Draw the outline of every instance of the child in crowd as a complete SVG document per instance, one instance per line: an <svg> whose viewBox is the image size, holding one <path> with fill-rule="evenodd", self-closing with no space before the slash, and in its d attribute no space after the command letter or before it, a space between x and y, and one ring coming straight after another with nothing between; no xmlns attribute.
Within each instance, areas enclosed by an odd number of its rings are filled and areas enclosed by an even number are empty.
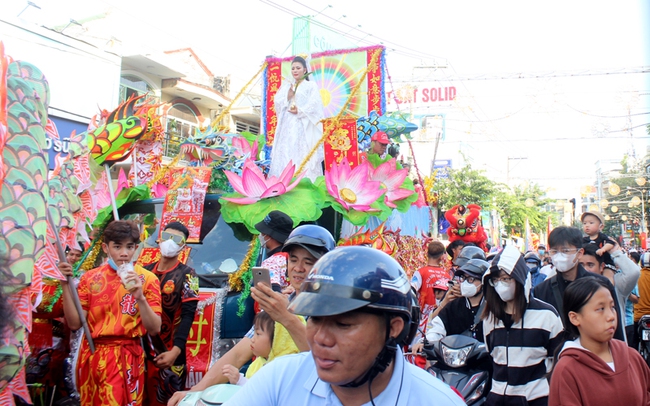
<svg viewBox="0 0 650 406"><path fill-rule="evenodd" d="M230 383L242 386L250 378L263 366L274 359L281 356L300 353L287 330L280 323L276 323L267 312L261 311L254 317L254 329L255 333L251 340L251 349L256 358L249 366L245 376L234 366L230 364L224 366L222 372L224 376L228 377Z"/></svg>
<svg viewBox="0 0 650 406"><path fill-rule="evenodd" d="M557 312L552 306L531 296L531 276L522 254L513 246L506 246L494 259L491 266L483 276L486 304L483 314L483 329L486 347L491 354L493 367L492 386L485 405L509 405L520 404L546 406L549 392L546 363L552 356L561 342L563 327Z"/></svg>
<svg viewBox="0 0 650 406"><path fill-rule="evenodd" d="M616 244L616 242L602 232L604 225L604 219L600 212L594 211L589 211L582 214L581 221L583 224L583 230L586 235L583 239L583 244L596 244L597 248L596 254L602 256L604 261L605 265L615 271L616 268L609 252Z"/></svg>
<svg viewBox="0 0 650 406"><path fill-rule="evenodd" d="M650 403L650 370L640 354L621 341L613 339L617 324L617 316L616 305L606 281L589 276L573 281L566 289L563 300L563 313L568 339L559 354L557 363L551 377L549 401L548 405L646 405Z"/></svg>

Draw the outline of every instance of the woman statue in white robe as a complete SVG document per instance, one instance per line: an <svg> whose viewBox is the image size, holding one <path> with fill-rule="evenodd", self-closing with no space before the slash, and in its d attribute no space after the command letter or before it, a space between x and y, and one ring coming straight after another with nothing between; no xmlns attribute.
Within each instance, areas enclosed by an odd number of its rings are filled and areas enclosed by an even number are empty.
<svg viewBox="0 0 650 406"><path fill-rule="evenodd" d="M322 137L322 126L320 122L324 117L323 105L319 90L316 84L307 77L307 63L302 57L296 56L293 60L291 66L292 79L283 82L274 99L277 118L277 124L271 156L271 164L269 176L279 176L291 160L297 170L312 149ZM313 181L319 176L323 175L321 164L324 158L323 146L321 144L305 167L306 176Z"/></svg>

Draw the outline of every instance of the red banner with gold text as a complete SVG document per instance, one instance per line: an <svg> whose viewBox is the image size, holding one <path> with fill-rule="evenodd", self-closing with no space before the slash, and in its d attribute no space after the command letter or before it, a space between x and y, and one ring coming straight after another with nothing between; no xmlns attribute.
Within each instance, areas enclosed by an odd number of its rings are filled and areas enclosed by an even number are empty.
<svg viewBox="0 0 650 406"><path fill-rule="evenodd" d="M347 158L351 168L356 167L359 163L359 152L357 140L357 123L355 119L342 119L338 128L333 129L324 141L325 165L325 169L330 170L333 164L340 164L343 159ZM324 131L332 128L329 118L323 125Z"/></svg>
<svg viewBox="0 0 650 406"><path fill-rule="evenodd" d="M216 306L214 302L205 306L202 311L197 311L186 343L186 363L187 369L186 390L197 384L203 377L211 365L213 354L213 346L218 345L218 336L214 341L213 332L215 325ZM199 295L199 302L208 301L219 294L215 289L209 289L201 288Z"/></svg>
<svg viewBox="0 0 650 406"><path fill-rule="evenodd" d="M187 242L199 242L205 197L211 174L211 168L203 167L181 167L170 170L169 176L171 176L170 187L166 195L159 232L162 233L166 225L171 222L176 221L180 222L188 228L190 234Z"/></svg>

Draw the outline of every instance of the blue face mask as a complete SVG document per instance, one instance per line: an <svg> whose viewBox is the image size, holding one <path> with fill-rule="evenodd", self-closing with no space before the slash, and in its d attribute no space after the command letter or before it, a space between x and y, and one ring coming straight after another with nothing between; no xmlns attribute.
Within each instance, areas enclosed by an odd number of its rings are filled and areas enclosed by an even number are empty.
<svg viewBox="0 0 650 406"><path fill-rule="evenodd" d="M108 264L112 269L116 271L118 270L118 266L112 258L112 257L109 256L108 259Z"/></svg>
<svg viewBox="0 0 650 406"><path fill-rule="evenodd" d="M540 255L544 255L545 254L545 250L540 250L538 251Z"/></svg>

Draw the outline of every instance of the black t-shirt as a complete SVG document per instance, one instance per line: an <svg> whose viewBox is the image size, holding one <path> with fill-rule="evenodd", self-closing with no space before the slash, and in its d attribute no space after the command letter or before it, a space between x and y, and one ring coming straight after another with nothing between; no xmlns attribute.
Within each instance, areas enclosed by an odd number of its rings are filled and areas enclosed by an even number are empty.
<svg viewBox="0 0 650 406"><path fill-rule="evenodd" d="M616 246L616 242L611 238L605 234L599 231L597 238L593 240L588 236L583 237L583 244L595 244L600 250L604 245L608 243ZM614 263L609 252L605 252L602 256L604 263L608 265L614 265Z"/></svg>
<svg viewBox="0 0 650 406"><path fill-rule="evenodd" d="M438 315L445 326L447 336L452 335L461 334L473 328L471 336L480 342L484 342L483 329L483 324L480 320L477 326L474 326L476 314L479 310L480 305L474 307L470 307L469 300L463 297L454 300L442 309Z"/></svg>
<svg viewBox="0 0 650 406"><path fill-rule="evenodd" d="M181 349L181 353L177 358L174 365L185 365L185 346L193 321L199 298L199 284L194 269L179 262L174 268L160 273L157 268L158 261L145 267L156 275L160 281L162 311L161 318L162 322L160 336L168 350L172 350L173 346L177 346Z"/></svg>

